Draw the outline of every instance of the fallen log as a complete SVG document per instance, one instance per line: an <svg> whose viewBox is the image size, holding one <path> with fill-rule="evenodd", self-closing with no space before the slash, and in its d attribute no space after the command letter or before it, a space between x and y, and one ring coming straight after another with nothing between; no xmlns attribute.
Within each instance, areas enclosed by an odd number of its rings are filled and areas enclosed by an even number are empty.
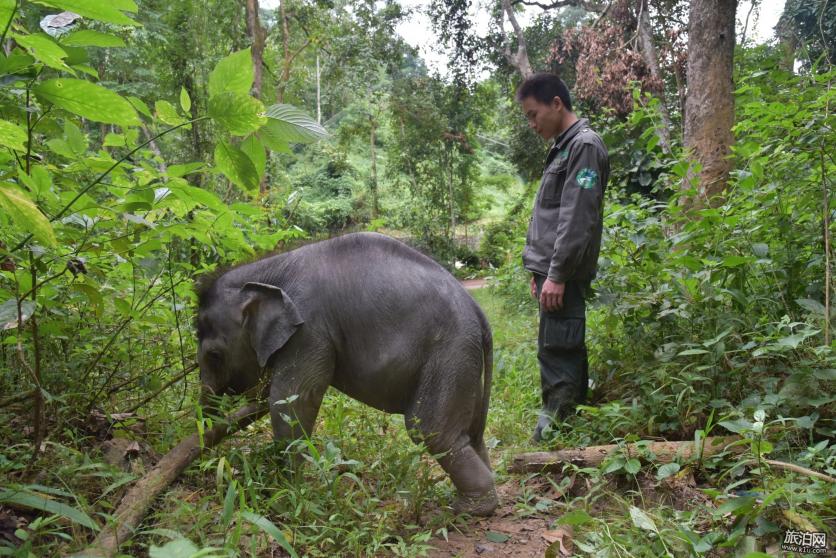
<svg viewBox="0 0 836 558"><path fill-rule="evenodd" d="M694 441L653 442L639 446L638 444L590 446L585 448L573 448L549 452L536 452L519 454L514 457L508 471L514 473L558 471L568 462L581 467L599 466L608 456L622 451L631 456L640 456L643 450L651 452L656 456L656 462L668 463L677 458L686 460L698 455L700 447L704 458L725 451L740 452L744 449L740 446L726 447L730 444L740 440L736 435L726 437L707 437L702 444L696 448Z"/></svg>
<svg viewBox="0 0 836 558"><path fill-rule="evenodd" d="M71 556L70 558L109 558L116 554L119 546L130 538L157 496L177 478L187 466L199 456L203 448L210 448L216 445L227 436L241 429L262 417L268 410L267 404L253 403L242 408L227 417L226 422L215 426L203 433L203 447L197 433L186 438L168 452L144 477L137 481L123 498L111 521L99 533L93 543L84 550Z"/></svg>

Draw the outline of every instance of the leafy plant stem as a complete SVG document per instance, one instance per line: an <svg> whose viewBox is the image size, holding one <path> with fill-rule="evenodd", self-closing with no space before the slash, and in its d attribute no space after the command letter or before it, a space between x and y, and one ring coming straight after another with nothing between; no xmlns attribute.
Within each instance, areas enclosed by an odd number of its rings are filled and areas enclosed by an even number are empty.
<svg viewBox="0 0 836 558"><path fill-rule="evenodd" d="M33 446L31 458L27 466L27 475L37 460L45 433L44 414L44 401L42 387L40 342L37 321L37 313L34 309L30 318L32 333L32 343L34 355L34 366L31 371L36 388L33 392L34 397L33 414ZM32 300L36 303L37 297L37 271L34 255L30 253L30 270L33 287L31 291ZM19 318L22 322L21 307L21 299L18 299Z"/></svg>
<svg viewBox="0 0 836 558"><path fill-rule="evenodd" d="M180 128L202 120L208 119L208 116L201 116L165 130L159 133L130 151L112 165L92 182L83 188L54 216L50 218L50 222L54 222L64 216L75 203L90 190L99 183L117 167L135 153L148 145L155 140L171 132ZM29 233L20 243L9 251L14 252L22 248L34 236Z"/></svg>
<svg viewBox="0 0 836 558"><path fill-rule="evenodd" d="M819 148L821 175L821 181L823 193L823 222L825 253L825 280L824 339L826 347L831 345L830 320L831 294L831 253L830 220L829 193L828 184L827 167L825 163L825 151L824 140L822 139L819 144ZM829 94L826 102L824 120L826 122L829 115ZM827 88L829 92L833 83L829 80Z"/></svg>
<svg viewBox="0 0 836 558"><path fill-rule="evenodd" d="M197 368L197 364L192 364L192 365L185 367L182 372L167 382L154 392L141 400L128 409L123 411L125 413L133 413L146 404L167 390L176 383L182 380L191 372Z"/></svg>
<svg viewBox="0 0 836 558"><path fill-rule="evenodd" d="M18 11L20 0L15 0L15 4L10 15L2 34L0 37L0 49L4 46L7 34L15 17L17 11Z"/></svg>

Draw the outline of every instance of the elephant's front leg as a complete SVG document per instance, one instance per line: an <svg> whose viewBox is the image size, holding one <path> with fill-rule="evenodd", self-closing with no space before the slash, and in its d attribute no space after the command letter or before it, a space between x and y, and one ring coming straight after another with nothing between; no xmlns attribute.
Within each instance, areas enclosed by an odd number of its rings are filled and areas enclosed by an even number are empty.
<svg viewBox="0 0 836 558"><path fill-rule="evenodd" d="M285 446L295 440L312 435L320 406L324 395L331 382L333 371L326 367L308 365L299 367L295 366L277 370L272 377L269 396L271 420L275 441Z"/></svg>

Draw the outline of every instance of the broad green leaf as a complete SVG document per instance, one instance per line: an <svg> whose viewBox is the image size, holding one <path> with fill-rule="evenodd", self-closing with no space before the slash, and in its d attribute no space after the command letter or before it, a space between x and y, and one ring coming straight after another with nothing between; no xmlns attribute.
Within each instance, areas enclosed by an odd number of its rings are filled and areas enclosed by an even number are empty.
<svg viewBox="0 0 836 558"><path fill-rule="evenodd" d="M38 197L44 196L50 192L52 185L52 179L48 170L44 167L40 165L32 165L30 169L30 175L27 175L23 169L18 169L18 179L22 182Z"/></svg>
<svg viewBox="0 0 836 558"><path fill-rule="evenodd" d="M27 134L25 130L14 124L5 120L0 120L0 146L7 147L17 151L25 151L25 144L27 140Z"/></svg>
<svg viewBox="0 0 836 558"><path fill-rule="evenodd" d="M8 299L0 305L0 331L18 328L18 318L21 317L24 324L34 312L36 308L36 304L30 300L21 301L20 316L18 313L17 299Z"/></svg>
<svg viewBox="0 0 836 558"><path fill-rule="evenodd" d="M583 510L574 510L560 517L557 522L558 524L571 525L579 525L592 522L593 518L588 513Z"/></svg>
<svg viewBox="0 0 836 558"><path fill-rule="evenodd" d="M659 467L657 471L657 479L660 480L667 478L679 472L681 466L677 463L668 463Z"/></svg>
<svg viewBox="0 0 836 558"><path fill-rule="evenodd" d="M677 352L677 356L687 356L705 354L709 354L707 353L711 352L705 349L687 349L689 350L682 351L678 353Z"/></svg>
<svg viewBox="0 0 836 558"><path fill-rule="evenodd" d="M278 527L266 518L252 512L246 511L242 513L242 517L259 528L264 532L269 535L293 558L298 558L297 554L284 535Z"/></svg>
<svg viewBox="0 0 836 558"><path fill-rule="evenodd" d="M22 46L33 56L47 66L60 70L72 72L72 68L71 70L63 60L68 57L68 53L62 48L50 37L44 33L39 33L30 35L18 34L14 34L15 41Z"/></svg>
<svg viewBox="0 0 836 558"><path fill-rule="evenodd" d="M641 468L641 464L639 460L634 458L631 458L625 463L624 468L627 473L634 475L638 473Z"/></svg>
<svg viewBox="0 0 836 558"><path fill-rule="evenodd" d="M223 529L227 529L229 527L235 507L235 502L238 495L237 484L235 481L231 481L228 487L225 498L220 523Z"/></svg>
<svg viewBox="0 0 836 558"><path fill-rule="evenodd" d="M259 183L258 174L250 158L238 148L220 140L216 146L214 154L215 156L215 163L219 170L233 183L245 190L252 192L257 191Z"/></svg>
<svg viewBox="0 0 836 558"><path fill-rule="evenodd" d="M167 170L167 174L169 177L176 178L184 176L205 168L207 164L200 162L188 163L168 166Z"/></svg>
<svg viewBox="0 0 836 558"><path fill-rule="evenodd" d="M190 114L191 104L191 100L187 91L185 87L181 87L180 96L180 103L181 107L186 114Z"/></svg>
<svg viewBox="0 0 836 558"><path fill-rule="evenodd" d="M131 0L37 0L38 3L76 13L83 17L114 24L134 26L139 24L133 20L126 16L122 11L137 13L137 5Z"/></svg>
<svg viewBox="0 0 836 558"><path fill-rule="evenodd" d="M20 490L16 490L8 489L0 493L0 502L6 503L42 511L61 516L73 522L96 531L100 530L98 526L87 514L73 507L58 501L50 499L36 493Z"/></svg>
<svg viewBox="0 0 836 558"><path fill-rule="evenodd" d="M34 203L20 190L11 184L0 184L0 206L10 217L21 230L32 234L39 242L51 246L55 246L57 241L51 224Z"/></svg>
<svg viewBox="0 0 836 558"><path fill-rule="evenodd" d="M805 298L797 299L796 298L795 302L808 311L815 314L819 314L824 315L826 310L824 305L820 302L816 300Z"/></svg>
<svg viewBox="0 0 836 558"><path fill-rule="evenodd" d="M140 121L132 105L117 93L96 84L84 80L74 79L50 79L34 87L35 94L41 99L65 110L91 120L124 126L139 125Z"/></svg>
<svg viewBox="0 0 836 558"><path fill-rule="evenodd" d="M256 132L256 134L266 147L275 152L282 153L289 153L291 152L289 144L282 136L282 130L277 127L276 129L271 128L269 118L266 124Z"/></svg>
<svg viewBox="0 0 836 558"><path fill-rule="evenodd" d="M732 432L738 434L746 432L751 431L753 427L752 423L744 419L739 419L734 421L723 421L719 422L719 425Z"/></svg>
<svg viewBox="0 0 836 558"><path fill-rule="evenodd" d="M61 40L62 45L81 47L86 47L90 46L97 47L125 47L126 45L122 39L114 35L97 31L85 29L74 32Z"/></svg>
<svg viewBox="0 0 836 558"><path fill-rule="evenodd" d="M735 497L731 498L717 508L714 512L714 517L721 517L727 513L731 513L735 515L740 515L748 511L754 507L756 500L754 496L743 496L741 497Z"/></svg>
<svg viewBox="0 0 836 558"><path fill-rule="evenodd" d="M729 256L723 259L722 265L725 267L732 268L740 266L750 262L750 258L740 256L732 255L734 256Z"/></svg>
<svg viewBox="0 0 836 558"><path fill-rule="evenodd" d="M265 114L269 119L265 127L270 129L270 133L278 139L292 143L309 143L327 137L327 131L312 118L296 107L286 104L276 104L268 108Z"/></svg>
<svg viewBox="0 0 836 558"><path fill-rule="evenodd" d="M2 33L2 30L6 29L10 19L15 11L16 4L16 0L0 0L0 33Z"/></svg>
<svg viewBox="0 0 836 558"><path fill-rule="evenodd" d="M210 98L225 92L232 92L241 95L249 95L250 89L254 79L254 71L251 53L251 49L247 48L232 54L220 60L210 74L208 88Z"/></svg>
<svg viewBox="0 0 836 558"><path fill-rule="evenodd" d="M630 515L635 526L640 528L646 530L658 533L658 529L653 520L643 511L635 506L630 506Z"/></svg>
<svg viewBox="0 0 836 558"><path fill-rule="evenodd" d="M35 59L29 55L17 50L11 53L8 57L4 56L0 48L0 75L8 75L15 74L25 69L29 68L35 63Z"/></svg>
<svg viewBox="0 0 836 558"><path fill-rule="evenodd" d="M125 98L136 110L151 119L154 118L149 108L145 102L138 98L134 96L129 96Z"/></svg>
<svg viewBox="0 0 836 558"><path fill-rule="evenodd" d="M486 537L490 542L499 543L504 543L510 540L510 536L502 533L491 531L486 532Z"/></svg>
<svg viewBox="0 0 836 558"><path fill-rule="evenodd" d="M176 108L170 103L164 100L158 100L155 104L155 110L159 119L164 123L170 126L177 126L189 121L178 114Z"/></svg>
<svg viewBox="0 0 836 558"><path fill-rule="evenodd" d="M243 94L232 92L224 92L210 98L208 105L209 116L233 135L246 135L256 130L266 123L266 119L263 115L264 108L261 102L247 94Z"/></svg>
<svg viewBox="0 0 836 558"><path fill-rule="evenodd" d="M250 158L254 165L260 179L264 176L266 169L266 154L264 146L260 140L255 136L251 135L242 142L241 146L241 150Z"/></svg>
<svg viewBox="0 0 836 558"><path fill-rule="evenodd" d="M192 542L184 538L180 538L171 541L160 547L152 545L149 549L149 558L191 558L200 551Z"/></svg>

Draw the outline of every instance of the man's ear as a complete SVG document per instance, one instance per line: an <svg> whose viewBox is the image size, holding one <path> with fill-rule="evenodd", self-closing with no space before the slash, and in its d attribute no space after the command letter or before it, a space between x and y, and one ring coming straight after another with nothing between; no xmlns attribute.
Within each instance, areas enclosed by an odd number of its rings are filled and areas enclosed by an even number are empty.
<svg viewBox="0 0 836 558"><path fill-rule="evenodd" d="M563 103L562 99L558 96L554 96L551 105L554 110L558 110L563 109L565 105Z"/></svg>
<svg viewBox="0 0 836 558"><path fill-rule="evenodd" d="M251 345L256 353L259 366L264 367L272 355L287 343L292 336L304 322L291 298L280 288L269 284L250 282L242 286L241 293L245 295L241 310L243 318L243 326L248 332Z"/></svg>

